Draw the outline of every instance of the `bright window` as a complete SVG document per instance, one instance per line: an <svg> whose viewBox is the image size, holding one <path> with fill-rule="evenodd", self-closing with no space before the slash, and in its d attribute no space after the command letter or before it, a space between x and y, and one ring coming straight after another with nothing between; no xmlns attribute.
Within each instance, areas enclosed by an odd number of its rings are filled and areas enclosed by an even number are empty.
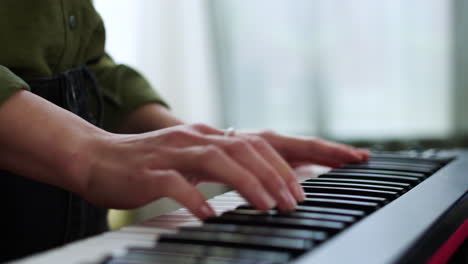
<svg viewBox="0 0 468 264"><path fill-rule="evenodd" d="M340 139L443 138L452 133L452 50L451 1L435 0L389 0L385 1L363 0L344 1L336 0L294 0L261 0L251 1L217 0L211 1L220 70L223 90L226 124L243 128L262 128L267 127L291 133L310 134Z"/></svg>

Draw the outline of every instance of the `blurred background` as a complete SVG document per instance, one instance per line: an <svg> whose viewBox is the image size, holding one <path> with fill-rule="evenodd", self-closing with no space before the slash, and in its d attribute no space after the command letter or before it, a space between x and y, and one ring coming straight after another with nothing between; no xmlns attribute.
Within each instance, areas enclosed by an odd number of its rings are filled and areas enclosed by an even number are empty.
<svg viewBox="0 0 468 264"><path fill-rule="evenodd" d="M94 0L95 6L102 16L107 29L107 49L117 62L133 66L145 75L154 86L167 100L176 114L187 122L203 122L219 127L233 126L239 129L254 129L269 128L290 134L312 135L365 147L391 149L414 148L447 148L468 146L468 21L465 15L468 11L468 2L463 0L355 0L351 1L329 0L124 0Z"/></svg>

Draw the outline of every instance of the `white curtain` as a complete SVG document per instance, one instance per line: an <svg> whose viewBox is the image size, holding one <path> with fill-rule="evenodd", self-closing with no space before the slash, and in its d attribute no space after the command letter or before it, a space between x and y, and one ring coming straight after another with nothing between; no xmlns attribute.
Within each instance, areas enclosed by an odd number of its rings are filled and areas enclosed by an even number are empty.
<svg viewBox="0 0 468 264"><path fill-rule="evenodd" d="M453 132L452 93L452 46L451 1L441 0L354 0L350 1L332 0L258 0L252 1L219 0L212 1L217 30L223 78L224 94L227 98L227 121L235 126L252 128L269 127L292 133L313 134L340 139L393 139L445 137Z"/></svg>

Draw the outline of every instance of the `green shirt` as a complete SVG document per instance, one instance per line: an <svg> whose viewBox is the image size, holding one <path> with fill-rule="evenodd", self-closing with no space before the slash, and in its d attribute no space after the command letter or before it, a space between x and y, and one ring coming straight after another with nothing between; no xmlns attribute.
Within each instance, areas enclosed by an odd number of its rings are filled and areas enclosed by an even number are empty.
<svg viewBox="0 0 468 264"><path fill-rule="evenodd" d="M99 15L94 8L91 0L0 0L0 105L19 89L29 89L28 85L19 76L25 78L46 77L56 75L68 69L82 65L87 65L96 75L104 97L104 128L111 131L118 127L121 121L132 111L143 104L152 103L165 104L146 79L133 69L127 66L117 64L105 53L105 31L103 23Z"/></svg>

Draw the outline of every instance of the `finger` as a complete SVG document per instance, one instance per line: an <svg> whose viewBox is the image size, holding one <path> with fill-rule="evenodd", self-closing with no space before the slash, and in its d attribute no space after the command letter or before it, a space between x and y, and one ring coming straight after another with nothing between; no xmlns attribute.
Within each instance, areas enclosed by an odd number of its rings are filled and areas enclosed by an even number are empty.
<svg viewBox="0 0 468 264"><path fill-rule="evenodd" d="M318 148L324 153L327 158L335 158L339 161L344 163L355 162L360 162L364 159L361 153L358 149L348 145L338 143L320 139L317 139L316 142Z"/></svg>
<svg viewBox="0 0 468 264"><path fill-rule="evenodd" d="M159 197L154 198L158 198L162 196L170 198L176 201L185 207L197 217L202 220L206 218L216 216L215 212L205 200L205 199L198 189L187 181L181 174L173 170L157 170L151 172L152 182L151 187L150 187L155 194L157 193Z"/></svg>
<svg viewBox="0 0 468 264"><path fill-rule="evenodd" d="M291 193L294 194L296 201L304 201L305 197L303 190L296 177L292 169L289 165L270 144L268 144L265 140L258 136L246 135L241 135L241 137L245 138L256 150L266 161L269 164L276 170L283 179L287 185Z"/></svg>
<svg viewBox="0 0 468 264"><path fill-rule="evenodd" d="M309 147L314 148L314 153L317 160L323 159L324 160L334 160L339 163L358 162L361 158L354 149L348 146L341 144L320 139L316 139L309 143Z"/></svg>
<svg viewBox="0 0 468 264"><path fill-rule="evenodd" d="M196 123L190 125L190 128L195 131L202 134L213 135L224 135L224 131L207 125L206 124Z"/></svg>
<svg viewBox="0 0 468 264"><path fill-rule="evenodd" d="M308 161L316 164L335 167L345 163L356 162L361 162L362 158L361 156L355 148L346 145L328 141L318 138L294 137L282 136L278 135L274 140L278 141L276 149L279 149L289 162L295 162Z"/></svg>
<svg viewBox="0 0 468 264"><path fill-rule="evenodd" d="M217 145L235 162L236 162L247 170L258 179L268 192L270 196L274 198L277 202L279 209L283 211L289 211L295 208L297 204L296 199L292 194L291 187L287 186L286 182L276 169L265 160L246 139L235 137L229 137L214 135L198 135L200 136L190 138L189 145L196 146ZM297 180L294 179L294 183L298 185ZM184 175L185 175L190 172L185 172Z"/></svg>
<svg viewBox="0 0 468 264"><path fill-rule="evenodd" d="M275 166L280 166L272 164L264 158L268 157L261 154L246 138L240 137L231 137L209 136L207 140L222 147L225 152L235 161L256 176L269 193L278 203L279 210L288 211L292 210L296 207L297 203L290 188L285 180ZM298 185L297 180L293 179L294 183ZM273 160L273 162L277 162L277 160Z"/></svg>
<svg viewBox="0 0 468 264"><path fill-rule="evenodd" d="M364 149L357 149L358 152L361 157L361 161L363 162L368 160L370 157L370 152L368 150Z"/></svg>
<svg viewBox="0 0 468 264"><path fill-rule="evenodd" d="M259 180L253 174L236 162L222 150L218 147L213 145L206 145L202 146L196 146L180 149L176 149L166 155L168 167L175 168L183 173L189 173L193 175L204 175L211 181L227 184L235 189L248 201L254 206L261 210L267 210L273 208L276 204L275 200L271 197Z"/></svg>

